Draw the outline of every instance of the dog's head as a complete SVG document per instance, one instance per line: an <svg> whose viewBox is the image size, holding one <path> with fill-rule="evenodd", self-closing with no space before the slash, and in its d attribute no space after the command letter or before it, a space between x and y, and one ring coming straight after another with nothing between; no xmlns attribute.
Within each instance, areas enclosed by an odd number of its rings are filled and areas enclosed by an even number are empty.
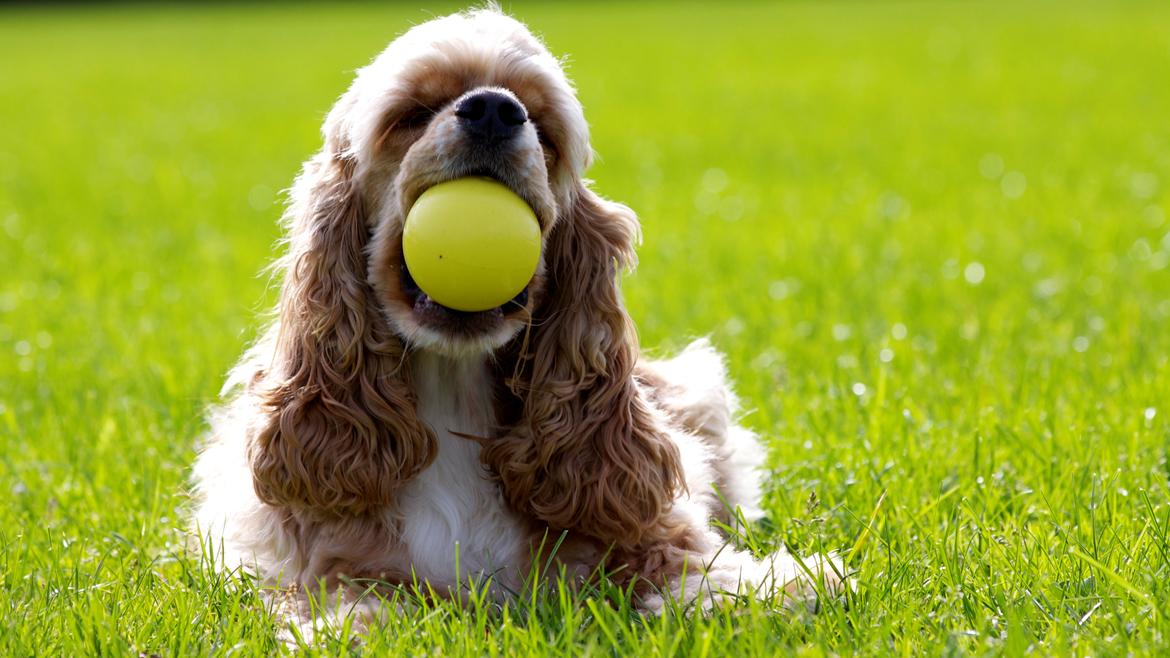
<svg viewBox="0 0 1170 658"><path fill-rule="evenodd" d="M633 261L639 223L627 207L598 198L581 178L592 157L582 108L556 60L523 25L491 8L434 20L411 29L361 72L325 120L325 148L306 164L293 189L288 217L290 237L273 364L260 391L271 413L249 448L258 493L266 502L346 514L375 509L392 502L393 491L427 465L436 451L432 431L416 417L409 350L429 350L456 358L491 356L508 382L499 392L513 412L500 419L499 435L484 446L483 458L500 478L512 506L554 525L625 543L636 540L667 509L681 480L677 451L633 375L638 351L635 331L621 301L617 278ZM536 213L543 239L541 259L531 283L513 300L495 309L468 314L443 307L418 290L403 263L402 238L405 216L421 193L437 183L472 175L493 177L527 201Z"/></svg>
<svg viewBox="0 0 1170 658"><path fill-rule="evenodd" d="M337 158L351 163L353 184L359 195L371 235L369 279L394 330L411 346L458 356L497 349L523 328L542 301L549 264L549 238L572 209L580 192L580 178L590 159L588 132L580 104L556 59L521 23L496 11L486 10L445 17L417 26L392 43L372 64L360 70L354 83L330 114L324 130ZM502 182L533 207L545 241L544 256L530 285L514 299L497 308L479 312L459 312L436 303L415 285L404 263L401 246L404 218L421 193L439 183L467 176L486 176Z"/></svg>

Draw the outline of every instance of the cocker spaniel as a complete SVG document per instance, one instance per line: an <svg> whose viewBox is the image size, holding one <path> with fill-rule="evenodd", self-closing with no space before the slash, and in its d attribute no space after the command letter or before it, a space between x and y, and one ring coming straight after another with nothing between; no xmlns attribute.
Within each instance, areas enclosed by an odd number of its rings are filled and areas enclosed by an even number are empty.
<svg viewBox="0 0 1170 658"><path fill-rule="evenodd" d="M287 254L276 264L285 273L275 321L232 371L195 470L197 529L226 566L242 565L267 583L342 591L351 578L403 583L425 581L436 592L450 592L477 578L499 597L521 590L535 560L554 559L573 578L589 578L599 567L633 588L645 610L658 612L669 598L705 604L725 593L805 597L820 578L837 587L840 567L827 557L800 562L783 552L761 560L732 547L712 522L758 517L760 447L752 432L734 423L735 404L720 356L700 340L669 361L644 360L618 288L619 275L634 264L639 225L631 209L599 197L582 177L593 157L582 107L556 58L519 22L489 7L436 19L409 29L359 74L324 121L324 148L302 166L287 212ZM540 264L527 289L497 309L462 313L443 307L421 292L403 263L403 219L421 192L438 183L472 175L495 178L529 203L539 221L543 242Z"/></svg>

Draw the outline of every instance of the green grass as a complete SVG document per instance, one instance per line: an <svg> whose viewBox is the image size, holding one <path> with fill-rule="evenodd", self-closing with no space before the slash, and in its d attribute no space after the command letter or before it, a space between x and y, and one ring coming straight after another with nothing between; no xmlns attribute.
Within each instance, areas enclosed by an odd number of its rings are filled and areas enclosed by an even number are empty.
<svg viewBox="0 0 1170 658"><path fill-rule="evenodd" d="M857 594L817 615L779 615L756 606L694 619L640 619L614 591L549 597L498 608L433 604L397 617L358 650L338 636L320 650L447 655L741 654L1164 654L1170 644L1170 360L1170 4L785 3L517 5L513 9L570 60L601 156L591 173L602 192L639 210L646 230L640 269L624 286L645 347L662 354L706 333L726 352L751 424L767 438L771 476L759 542L801 550L844 549L856 574ZM280 192L319 142L319 121L357 68L424 12L400 6L211 6L0 8L0 547L0 655L265 655L274 651L273 624L251 586L219 578L182 550L186 479L206 407L275 295L259 272L275 252Z"/></svg>

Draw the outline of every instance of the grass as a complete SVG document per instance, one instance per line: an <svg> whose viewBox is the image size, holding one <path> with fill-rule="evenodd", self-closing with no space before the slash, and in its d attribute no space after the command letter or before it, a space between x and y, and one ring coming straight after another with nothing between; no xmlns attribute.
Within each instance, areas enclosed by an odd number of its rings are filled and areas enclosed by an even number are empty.
<svg viewBox="0 0 1170 658"><path fill-rule="evenodd" d="M767 437L771 475L759 545L847 552L857 594L816 614L782 615L754 605L701 618L640 619L617 591L548 595L507 606L430 604L401 614L355 649L342 632L316 652L473 655L964 654L1164 654L1170 641L1170 422L1170 7L1163 3L792 3L516 5L513 9L570 60L602 158L592 171L600 191L639 210L646 230L640 269L624 286L646 348L664 354L705 333L727 354L751 425ZM219 577L182 550L186 479L206 407L275 295L258 273L274 253L280 191L319 143L318 122L357 68L424 12L396 5L0 8L0 587L0 655L267 655L274 651L273 624L249 583Z"/></svg>

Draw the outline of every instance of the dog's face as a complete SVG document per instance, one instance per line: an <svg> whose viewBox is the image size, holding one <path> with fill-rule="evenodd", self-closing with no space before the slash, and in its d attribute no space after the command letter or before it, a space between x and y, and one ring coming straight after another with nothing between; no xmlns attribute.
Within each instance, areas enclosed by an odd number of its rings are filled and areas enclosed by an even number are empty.
<svg viewBox="0 0 1170 658"><path fill-rule="evenodd" d="M452 355L480 353L501 347L526 325L546 288L545 253L528 287L505 305L482 312L459 312L440 305L420 290L405 267L401 245L404 220L418 196L432 185L467 176L487 176L505 184L533 207L545 238L573 203L578 181L590 158L587 129L579 103L555 58L519 22L495 12L485 11L446 17L416 27L392 43L385 52L360 72L354 85L332 113L326 126L334 122L355 165L354 178L362 195L373 236L370 253L370 281L394 330L411 346Z"/></svg>

